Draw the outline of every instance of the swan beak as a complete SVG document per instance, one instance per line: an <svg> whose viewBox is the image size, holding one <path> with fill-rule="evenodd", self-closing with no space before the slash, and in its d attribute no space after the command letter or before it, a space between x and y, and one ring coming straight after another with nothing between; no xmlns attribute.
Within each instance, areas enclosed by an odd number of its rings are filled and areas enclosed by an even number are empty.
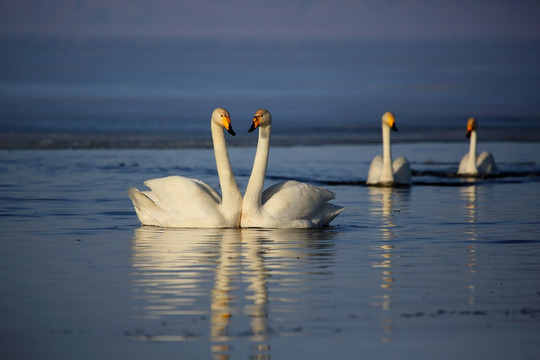
<svg viewBox="0 0 540 360"><path fill-rule="evenodd" d="M394 117L390 117L388 121L388 123L390 127L393 131L397 131L397 128L395 123L395 119Z"/></svg>
<svg viewBox="0 0 540 360"><path fill-rule="evenodd" d="M477 126L477 124L475 118L469 118L467 124L467 135L466 133L467 138L470 138L472 132L476 130Z"/></svg>
<svg viewBox="0 0 540 360"><path fill-rule="evenodd" d="M466 137L469 138L470 138L471 134L474 129L472 124L468 124L467 126L467 130Z"/></svg>
<svg viewBox="0 0 540 360"><path fill-rule="evenodd" d="M223 117L223 125L226 130L233 136L237 135L236 134L233 129L231 123L231 121L229 117Z"/></svg>
<svg viewBox="0 0 540 360"><path fill-rule="evenodd" d="M248 132L249 133L253 132L256 128L260 126L260 116L255 116L253 120L253 122Z"/></svg>

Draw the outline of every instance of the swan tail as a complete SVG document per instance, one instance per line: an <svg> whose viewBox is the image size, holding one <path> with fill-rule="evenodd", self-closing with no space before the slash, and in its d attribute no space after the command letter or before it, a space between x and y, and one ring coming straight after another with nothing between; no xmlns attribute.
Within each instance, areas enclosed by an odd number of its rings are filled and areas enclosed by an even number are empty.
<svg viewBox="0 0 540 360"><path fill-rule="evenodd" d="M130 187L128 190L128 195L132 202L136 213L142 225L146 225L161 226L162 222L157 218L165 219L169 217L167 213L161 209L147 193L148 192L142 192L134 187Z"/></svg>
<svg viewBox="0 0 540 360"><path fill-rule="evenodd" d="M328 226L332 220L333 220L342 212L347 208L330 203L324 203L321 207L316 217L312 218L313 223L318 227Z"/></svg>

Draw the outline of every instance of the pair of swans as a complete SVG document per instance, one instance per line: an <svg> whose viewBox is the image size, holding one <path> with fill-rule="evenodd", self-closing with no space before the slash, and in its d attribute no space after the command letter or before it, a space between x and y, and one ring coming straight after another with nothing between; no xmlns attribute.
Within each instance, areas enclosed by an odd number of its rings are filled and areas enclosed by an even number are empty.
<svg viewBox="0 0 540 360"><path fill-rule="evenodd" d="M408 160L404 157L400 157L393 161L391 152L390 135L391 130L397 131L395 123L395 117L393 113L387 112L382 116L382 124L383 156L379 155L374 158L370 166L366 183L367 185L386 186L411 186L411 169ZM486 150L477 156L477 122L475 118L469 118L467 125L467 137L470 138L470 147L469 151L461 160L458 170L458 175L471 176L483 175L496 173L497 169L493 155Z"/></svg>
<svg viewBox="0 0 540 360"><path fill-rule="evenodd" d="M327 202L335 198L333 193L325 188L295 181L280 182L263 191L269 153L271 126L272 122L270 113L266 110L258 110L255 115L249 133L260 127L259 138L254 163L246 191L243 199L232 171L225 141L223 128L234 136L229 113L224 109L218 108L213 111L211 122L211 130L218 174L223 197L209 185L199 180L178 176L173 176L148 180L144 183L152 191L140 191L133 187L128 190L128 194L133 203L137 215L142 224L166 227L195 228L259 227L272 228L313 228L327 226L344 208Z"/></svg>

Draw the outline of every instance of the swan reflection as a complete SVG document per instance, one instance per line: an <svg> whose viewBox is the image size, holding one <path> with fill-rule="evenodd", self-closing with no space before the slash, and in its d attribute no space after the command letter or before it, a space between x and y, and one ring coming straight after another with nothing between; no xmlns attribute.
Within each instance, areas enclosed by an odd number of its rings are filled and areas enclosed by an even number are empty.
<svg viewBox="0 0 540 360"><path fill-rule="evenodd" d="M263 358L269 354L269 287L270 275L279 281L273 283L275 318L279 323L279 310L285 307L284 313L291 313L292 304L297 304L299 308L292 311L303 312L302 303L289 301L299 296L309 299L302 291L310 291L309 276L319 276L331 261L333 243L327 241L333 237L332 231L314 230L222 229L164 229L149 227L142 227L135 230L132 249L133 282L136 316L146 319L155 319L168 324L166 328L160 328L158 334L152 336L152 340L177 341L208 338L212 344L210 349L215 358L227 358L231 350L230 343L239 338L246 338L255 343L256 358ZM282 335L289 331L284 325L278 328ZM306 261L322 265L306 266Z"/></svg>
<svg viewBox="0 0 540 360"><path fill-rule="evenodd" d="M147 318L159 318L166 315L204 315L208 312L204 307L204 294L202 290L204 283L211 281L208 265L217 262L216 255L224 232L216 230L195 231L176 229L165 229L150 227L142 227L135 230L135 234L132 246L132 264L134 276L134 287L135 297L144 299L143 306L140 310L139 316Z"/></svg>
<svg viewBox="0 0 540 360"><path fill-rule="evenodd" d="M376 253L377 259L371 267L381 269L381 289L383 289L383 293L377 297L374 306L380 307L384 311L391 310L393 298L391 294L395 280L393 268L394 266L394 255L393 253L395 245L390 241L396 237L395 233L398 226L395 220L395 215L399 213L409 200L410 193L410 189L383 187L369 187L369 194L370 200L373 204L371 207L371 213L374 218L380 218L381 241L377 241L372 248ZM389 342L393 341L394 327L393 328L394 321L392 317L387 315L383 312L381 320L381 326L384 335L381 340L385 342Z"/></svg>
<svg viewBox="0 0 540 360"><path fill-rule="evenodd" d="M477 208L478 186L474 185L466 186L460 188L462 198L465 202L464 206L465 212L466 227L464 231L466 238L469 242L466 247L467 256L466 265L466 273L469 274L469 282L473 282L473 277L476 272L477 258L477 246L476 241L478 240L477 217ZM468 305L475 305L476 288L474 284L470 283L467 287L469 294Z"/></svg>

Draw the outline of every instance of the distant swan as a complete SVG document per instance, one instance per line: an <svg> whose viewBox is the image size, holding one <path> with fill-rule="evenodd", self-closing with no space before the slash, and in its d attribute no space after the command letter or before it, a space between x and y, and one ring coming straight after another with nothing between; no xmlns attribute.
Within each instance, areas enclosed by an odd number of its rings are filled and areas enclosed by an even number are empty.
<svg viewBox="0 0 540 360"><path fill-rule="evenodd" d="M209 185L200 180L177 176L172 176L148 180L143 183L152 191L140 191L133 187L128 190L128 194L133 203L137 215L142 224L166 227L189 228L218 228L239 227L240 222L242 198L232 171L224 137L223 127L234 137L229 114L226 109L218 108L213 111L211 121L211 130L218 174L223 197Z"/></svg>
<svg viewBox="0 0 540 360"><path fill-rule="evenodd" d="M241 227L288 228L316 228L328 225L344 208L327 202L335 198L334 193L322 187L312 185L291 180L278 183L270 187L263 192L264 183L268 162L271 128L271 114L266 110L258 110L255 114L251 127L247 132L251 132L260 126L258 142L254 163L243 201Z"/></svg>
<svg viewBox="0 0 540 360"><path fill-rule="evenodd" d="M470 147L469 151L462 159L459 166L458 174L463 175L493 174L497 172L495 161L493 155L487 151L482 152L480 155L477 155L477 123L475 118L469 118L467 124L467 137L470 137Z"/></svg>
<svg viewBox="0 0 540 360"><path fill-rule="evenodd" d="M404 157L400 157L392 162L391 146L390 139L390 130L397 131L394 114L390 112L385 112L382 117L383 156L377 155L372 161L368 172L367 185L394 186L399 185L403 185L407 186L411 185L411 169L408 160Z"/></svg>

